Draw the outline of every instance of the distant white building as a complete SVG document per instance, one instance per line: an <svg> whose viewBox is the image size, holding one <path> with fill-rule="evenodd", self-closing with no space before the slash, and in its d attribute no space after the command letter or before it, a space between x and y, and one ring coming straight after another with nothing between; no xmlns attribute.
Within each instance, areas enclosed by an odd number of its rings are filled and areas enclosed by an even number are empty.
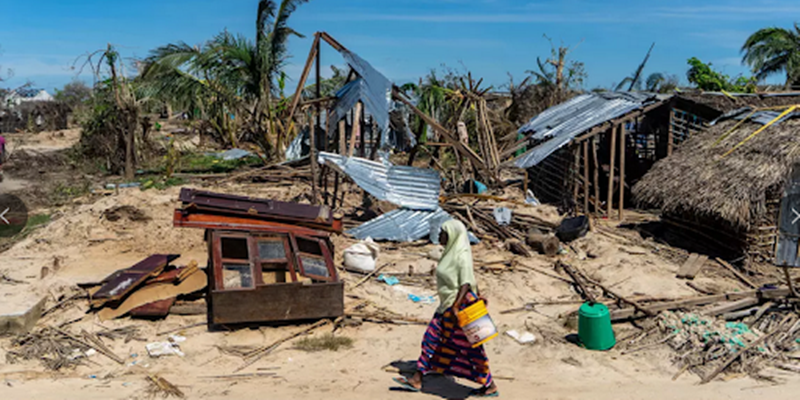
<svg viewBox="0 0 800 400"><path fill-rule="evenodd" d="M54 97L45 90L41 90L33 95L28 95L26 96L19 93L17 91L13 91L9 94L3 99L3 104L7 106L17 106L25 102L42 101L54 101Z"/></svg>

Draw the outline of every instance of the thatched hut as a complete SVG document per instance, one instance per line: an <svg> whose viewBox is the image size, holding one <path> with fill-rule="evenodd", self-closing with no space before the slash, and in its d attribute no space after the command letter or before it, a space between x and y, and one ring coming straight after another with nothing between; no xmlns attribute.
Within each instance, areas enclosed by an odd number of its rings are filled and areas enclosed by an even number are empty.
<svg viewBox="0 0 800 400"><path fill-rule="evenodd" d="M794 166L800 162L800 119L789 119L769 127L749 140L744 141L771 119L769 114L749 119L737 126L738 121L733 119L718 123L690 137L669 157L658 162L633 188L634 199L641 205L661 208L663 220L711 239L753 261L772 261L777 238L780 203L783 190ZM729 133L722 141L718 139Z"/></svg>

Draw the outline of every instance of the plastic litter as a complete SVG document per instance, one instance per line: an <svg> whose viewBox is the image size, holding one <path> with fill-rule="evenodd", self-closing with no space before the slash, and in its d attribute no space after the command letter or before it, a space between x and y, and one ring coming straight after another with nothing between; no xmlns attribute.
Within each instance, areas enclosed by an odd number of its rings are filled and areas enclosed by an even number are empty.
<svg viewBox="0 0 800 400"><path fill-rule="evenodd" d="M179 343L185 342L186 338L178 335L171 335L168 342L156 342L148 343L145 347L151 357L156 357L172 355L176 355L182 358L185 354L180 350Z"/></svg>
<svg viewBox="0 0 800 400"><path fill-rule="evenodd" d="M344 260L343 263L346 270L351 271L366 273L373 271L375 269L376 261L380 252L380 247L369 237L364 240L360 241L344 250L343 255Z"/></svg>
<svg viewBox="0 0 800 400"><path fill-rule="evenodd" d="M509 336L516 340L519 344L529 344L535 342L536 338L532 333L526 331L520 334L517 330L509 330L504 333Z"/></svg>
<svg viewBox="0 0 800 400"><path fill-rule="evenodd" d="M541 204L535 196L533 192L529 189L528 191L527 189L525 203L531 205L539 205Z"/></svg>
<svg viewBox="0 0 800 400"><path fill-rule="evenodd" d="M504 207L498 207L493 210L493 214L496 221L500 226L506 226L510 224L512 217L512 210L508 208Z"/></svg>
<svg viewBox="0 0 800 400"><path fill-rule="evenodd" d="M482 194L486 192L488 189L488 187L484 184L478 181L473 181L477 192L478 194Z"/></svg>
<svg viewBox="0 0 800 400"><path fill-rule="evenodd" d="M399 284L400 282L398 278L393 276L386 276L382 274L378 277L378 281L381 281L386 283L387 285L392 286Z"/></svg>
<svg viewBox="0 0 800 400"><path fill-rule="evenodd" d="M415 303L430 304L437 302L435 296L419 296L412 294L408 294L408 298Z"/></svg>

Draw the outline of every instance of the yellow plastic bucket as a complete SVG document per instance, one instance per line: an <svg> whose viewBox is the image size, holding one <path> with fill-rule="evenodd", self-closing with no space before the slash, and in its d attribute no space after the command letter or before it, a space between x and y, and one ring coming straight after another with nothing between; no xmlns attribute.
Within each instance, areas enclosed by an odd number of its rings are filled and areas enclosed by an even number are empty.
<svg viewBox="0 0 800 400"><path fill-rule="evenodd" d="M484 301L479 300L468 307L458 312L457 315L459 325L464 332L467 339L471 344L473 348L477 347L484 344L494 338L498 335L496 327L488 313Z"/></svg>

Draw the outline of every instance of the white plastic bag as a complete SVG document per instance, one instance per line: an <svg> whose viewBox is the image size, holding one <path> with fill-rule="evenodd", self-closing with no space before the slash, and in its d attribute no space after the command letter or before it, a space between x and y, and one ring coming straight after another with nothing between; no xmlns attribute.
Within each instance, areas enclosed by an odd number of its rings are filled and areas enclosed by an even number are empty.
<svg viewBox="0 0 800 400"><path fill-rule="evenodd" d="M374 243L370 237L365 240L362 240L346 249L343 251L344 265L345 269L351 271L365 273L371 272L375 269L376 261L379 255L380 249L378 244Z"/></svg>

